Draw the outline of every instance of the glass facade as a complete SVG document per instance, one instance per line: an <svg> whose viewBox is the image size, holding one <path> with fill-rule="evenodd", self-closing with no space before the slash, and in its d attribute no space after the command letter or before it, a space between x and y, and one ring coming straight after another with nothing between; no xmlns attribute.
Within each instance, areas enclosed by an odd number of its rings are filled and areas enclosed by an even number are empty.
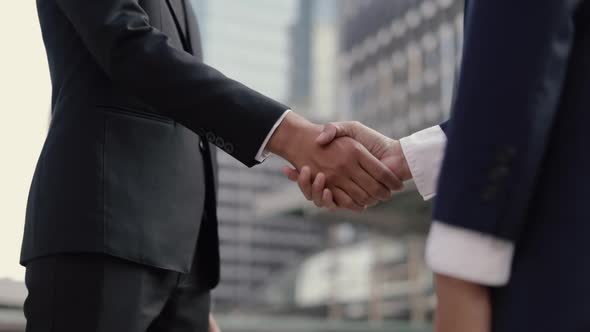
<svg viewBox="0 0 590 332"><path fill-rule="evenodd" d="M401 137L415 131L438 123L448 117L457 67L460 56L462 33L462 1L452 0L389 1L385 0L360 1L349 0L344 3L341 21L341 39L340 60L341 83L349 93L349 114L360 121L376 128L388 136Z"/></svg>
<svg viewBox="0 0 590 332"><path fill-rule="evenodd" d="M220 221L220 231L222 267L222 282L214 293L216 308L222 311L254 307L262 302L266 286L274 281L273 275L289 268L311 252L319 249L323 244L323 226L305 221L301 216L261 216L256 207L265 204L268 197L282 197L281 200L300 201L300 194L295 192L284 194L284 190L289 184L279 171L285 162L274 156L261 165L249 169L220 150L218 156L220 170L219 177L218 214ZM205 62L226 74L266 95L283 102L287 101L291 74L290 29L297 15L297 2L293 0L280 1L268 0L193 0L201 26Z"/></svg>
<svg viewBox="0 0 590 332"><path fill-rule="evenodd" d="M205 62L220 70L225 74L259 91L284 103L288 96L290 42L288 33L288 29L294 21L297 11L297 2L293 0L282 1L264 0L251 0L247 1L231 0L193 0L202 29Z"/></svg>

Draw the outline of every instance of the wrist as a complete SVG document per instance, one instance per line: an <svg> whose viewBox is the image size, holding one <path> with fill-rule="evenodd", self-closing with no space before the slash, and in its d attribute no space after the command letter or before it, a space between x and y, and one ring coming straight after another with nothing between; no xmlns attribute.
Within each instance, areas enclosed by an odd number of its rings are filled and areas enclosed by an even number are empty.
<svg viewBox="0 0 590 332"><path fill-rule="evenodd" d="M403 181L407 181L412 179L413 177L411 170L399 140L393 140L390 145L394 155L397 155L399 159L398 166L394 171L399 178Z"/></svg>
<svg viewBox="0 0 590 332"><path fill-rule="evenodd" d="M308 138L310 134L314 129L319 132L321 131L321 127L312 123L303 117L293 112L289 112L271 137L267 146L268 150L274 154L278 155L291 162L296 155L296 151L298 150L298 142L300 142L307 137Z"/></svg>

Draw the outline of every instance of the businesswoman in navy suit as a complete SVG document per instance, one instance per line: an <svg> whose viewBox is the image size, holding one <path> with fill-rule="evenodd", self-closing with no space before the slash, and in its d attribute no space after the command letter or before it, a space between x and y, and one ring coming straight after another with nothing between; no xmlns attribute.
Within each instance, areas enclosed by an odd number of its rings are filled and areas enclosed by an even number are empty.
<svg viewBox="0 0 590 332"><path fill-rule="evenodd" d="M419 191L426 199L436 195L433 222L427 245L427 261L437 275L437 332L455 332L590 331L590 263L586 257L590 250L590 175L590 149L590 2L575 0L470 0L466 7L464 46L461 69L450 122L430 128L397 141L389 139L357 123L337 123L327 127L318 141L328 144L334 136L352 136L363 142L404 179L414 178ZM329 190L323 190L324 178L318 175L312 182L308 171L299 173L287 168L286 173L294 180L298 180L304 193L318 205L336 208Z"/></svg>

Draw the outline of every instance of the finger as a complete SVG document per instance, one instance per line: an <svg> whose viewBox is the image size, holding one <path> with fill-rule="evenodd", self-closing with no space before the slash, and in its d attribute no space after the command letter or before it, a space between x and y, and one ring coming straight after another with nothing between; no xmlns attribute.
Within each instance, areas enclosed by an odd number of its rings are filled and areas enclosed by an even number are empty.
<svg viewBox="0 0 590 332"><path fill-rule="evenodd" d="M325 145L331 142L336 138L346 136L353 138L356 138L359 125L359 123L355 121L347 121L349 122L344 122L330 123L325 125L323 130L320 134L315 142L321 145Z"/></svg>
<svg viewBox="0 0 590 332"><path fill-rule="evenodd" d="M380 161L366 150L361 152L358 159L361 166L371 177L382 184L387 188L392 191L398 191L403 189L403 182L389 169Z"/></svg>
<svg viewBox="0 0 590 332"><path fill-rule="evenodd" d="M323 207L324 205L322 200L323 194L324 189L326 184L326 178L324 174L322 173L318 173L312 185L312 199L317 207Z"/></svg>
<svg viewBox="0 0 590 332"><path fill-rule="evenodd" d="M301 191L308 201L312 199L312 190L311 185L312 187L311 178L311 171L309 167L305 166L301 169L301 171L298 178L298 184Z"/></svg>
<svg viewBox="0 0 590 332"><path fill-rule="evenodd" d="M356 184L362 188L376 201L386 201L391 199L391 191L384 185L380 182L376 180L359 164L358 166L360 170L353 175L353 180Z"/></svg>
<svg viewBox="0 0 590 332"><path fill-rule="evenodd" d="M323 192L322 199L325 208L329 209L331 211L336 211L338 208L334 200L333 194L331 190L327 188L325 188Z"/></svg>
<svg viewBox="0 0 590 332"><path fill-rule="evenodd" d="M337 187L331 188L334 198L334 200L338 207L358 212L364 211L364 207L359 205L343 190Z"/></svg>
<svg viewBox="0 0 590 332"><path fill-rule="evenodd" d="M297 182L299 176L299 172L295 169L287 166L285 166L282 168L282 172L290 181Z"/></svg>
<svg viewBox="0 0 590 332"><path fill-rule="evenodd" d="M339 183L338 187L346 192L354 201L357 205L364 206L375 203L375 201L362 187L358 185L351 179L347 179Z"/></svg>
<svg viewBox="0 0 590 332"><path fill-rule="evenodd" d="M318 137L317 136L316 142L321 145L326 145L334 140L339 134L339 128L336 124L332 123L329 123L324 126L323 130Z"/></svg>

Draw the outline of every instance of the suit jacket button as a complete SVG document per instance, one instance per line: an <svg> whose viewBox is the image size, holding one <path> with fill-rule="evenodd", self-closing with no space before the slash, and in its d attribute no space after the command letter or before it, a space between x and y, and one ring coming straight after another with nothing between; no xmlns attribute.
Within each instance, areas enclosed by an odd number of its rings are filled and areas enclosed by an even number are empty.
<svg viewBox="0 0 590 332"><path fill-rule="evenodd" d="M228 143L226 144L225 144L223 148L224 148L224 149L227 153L232 154L234 152L234 148L233 144L229 143Z"/></svg>
<svg viewBox="0 0 590 332"><path fill-rule="evenodd" d="M208 141L213 143L214 141L215 143L216 135L214 133L210 132L208 132L206 136L206 137Z"/></svg>
<svg viewBox="0 0 590 332"><path fill-rule="evenodd" d="M489 176L490 180L495 181L499 180L505 177L509 174L509 168L505 166L499 166L494 168L490 171Z"/></svg>
<svg viewBox="0 0 590 332"><path fill-rule="evenodd" d="M507 163L511 161L516 155L516 149L513 147L505 147L498 152L497 159L500 163Z"/></svg>

